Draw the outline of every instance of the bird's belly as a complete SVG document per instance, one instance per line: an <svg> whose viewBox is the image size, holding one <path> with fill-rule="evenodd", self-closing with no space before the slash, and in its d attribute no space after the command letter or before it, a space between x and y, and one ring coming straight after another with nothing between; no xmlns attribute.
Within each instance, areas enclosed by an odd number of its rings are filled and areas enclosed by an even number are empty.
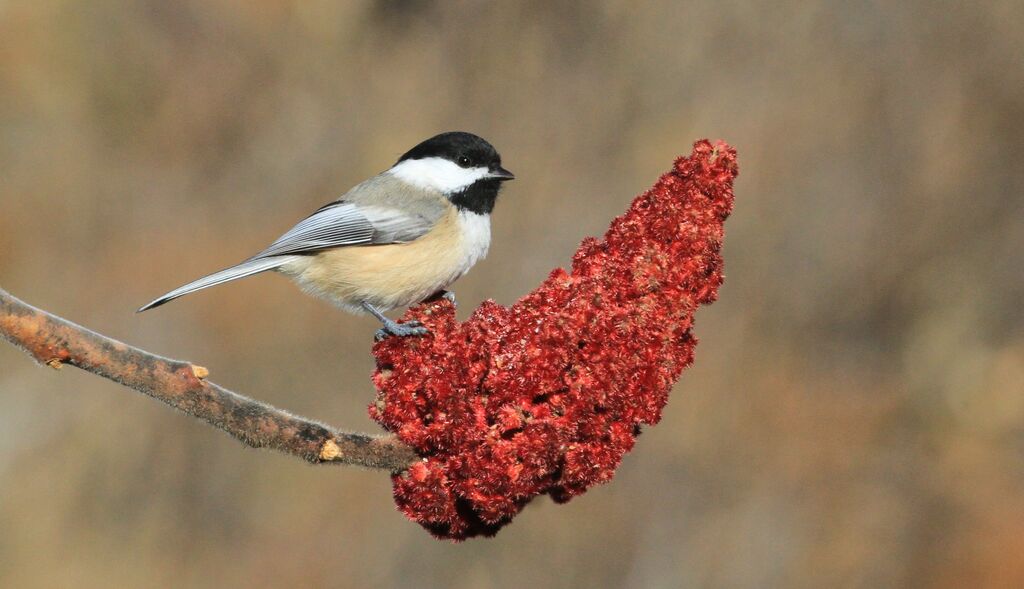
<svg viewBox="0 0 1024 589"><path fill-rule="evenodd" d="M489 225L485 237L480 230L466 232L464 212L439 223L434 230L410 243L336 248L309 257L301 269L295 268L291 273L302 288L311 294L327 299L351 312L362 312L360 305L364 301L384 311L417 303L449 285L467 272L472 265L485 255L489 241Z"/></svg>

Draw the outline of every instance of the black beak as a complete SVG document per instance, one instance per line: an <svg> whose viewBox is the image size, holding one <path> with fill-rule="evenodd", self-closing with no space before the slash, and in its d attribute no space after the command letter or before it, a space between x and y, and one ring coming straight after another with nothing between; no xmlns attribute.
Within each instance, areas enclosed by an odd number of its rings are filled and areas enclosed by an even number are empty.
<svg viewBox="0 0 1024 589"><path fill-rule="evenodd" d="M501 181L511 180L515 179L514 174L504 168L499 166L499 167L490 169L490 177L497 179Z"/></svg>

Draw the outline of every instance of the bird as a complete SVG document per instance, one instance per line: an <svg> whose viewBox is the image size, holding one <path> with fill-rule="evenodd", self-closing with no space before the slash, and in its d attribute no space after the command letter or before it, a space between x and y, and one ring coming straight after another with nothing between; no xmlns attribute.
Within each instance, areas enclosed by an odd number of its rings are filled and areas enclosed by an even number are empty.
<svg viewBox="0 0 1024 589"><path fill-rule="evenodd" d="M321 207L271 243L264 250L238 264L183 285L142 306L137 312L149 310L185 295L217 285L272 270L291 278L306 293L326 300L348 312L373 315L382 325L374 338L422 336L429 331L417 321L398 323L383 313L440 296L456 301L447 288L487 255L491 240L490 217L503 184L516 176L502 166L501 156L487 140L468 132L454 131L438 134L409 149L390 168L358 184L336 200Z"/></svg>

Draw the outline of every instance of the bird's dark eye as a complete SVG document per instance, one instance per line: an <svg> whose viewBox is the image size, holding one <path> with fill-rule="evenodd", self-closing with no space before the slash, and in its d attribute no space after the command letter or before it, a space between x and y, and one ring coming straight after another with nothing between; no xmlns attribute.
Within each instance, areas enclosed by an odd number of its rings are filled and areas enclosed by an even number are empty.
<svg viewBox="0 0 1024 589"><path fill-rule="evenodd" d="M457 160L458 165L465 168L470 166L471 162L469 158L466 156L459 156Z"/></svg>

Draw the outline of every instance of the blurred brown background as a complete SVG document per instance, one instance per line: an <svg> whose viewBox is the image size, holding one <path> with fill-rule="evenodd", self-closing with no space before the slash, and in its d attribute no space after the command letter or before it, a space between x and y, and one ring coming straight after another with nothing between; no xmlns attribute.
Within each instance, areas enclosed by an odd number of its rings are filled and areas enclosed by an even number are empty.
<svg viewBox="0 0 1024 589"><path fill-rule="evenodd" d="M494 142L519 179L506 188L495 215L492 255L457 285L462 317L486 297L508 305L569 259L580 239L597 233L698 137L723 138L739 148L741 171L725 249L727 280L718 303L698 314L697 364L684 375L660 425L647 431L612 481L561 507L539 499L497 537L454 545L434 540L394 510L385 474L348 468L314 468L282 455L245 449L225 436L137 394L77 370L43 371L9 345L0 345L0 587L222 586L295 587L943 587L1024 585L1024 184L1024 4L901 2L608 2L252 1L0 0L0 285L36 305L159 353L200 362L225 386L332 424L369 431L372 320L345 315L300 293L279 276L262 276L197 294L142 316L132 310L172 287L244 258L319 205L384 167L414 143L444 129L473 130Z"/></svg>

